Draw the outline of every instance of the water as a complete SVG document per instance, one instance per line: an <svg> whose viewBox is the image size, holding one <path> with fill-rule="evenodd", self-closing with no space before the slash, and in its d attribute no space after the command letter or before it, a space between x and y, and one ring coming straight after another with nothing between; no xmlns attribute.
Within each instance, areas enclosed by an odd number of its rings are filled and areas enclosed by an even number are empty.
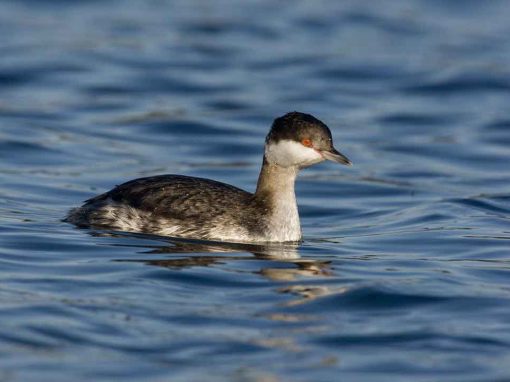
<svg viewBox="0 0 510 382"><path fill-rule="evenodd" d="M338 381L510 381L510 131L509 6L507 2L443 1L296 1L276 4L270 1L239 2L177 1L2 1L0 14L0 381ZM68 209L122 181L151 174L176 173L213 178L253 191L260 164L263 140L273 118L293 109L314 114L331 126L337 147L355 162L352 168L327 163L305 170L296 185L305 240L300 246L246 246L176 240L133 234L111 234L78 229L60 221Z"/></svg>

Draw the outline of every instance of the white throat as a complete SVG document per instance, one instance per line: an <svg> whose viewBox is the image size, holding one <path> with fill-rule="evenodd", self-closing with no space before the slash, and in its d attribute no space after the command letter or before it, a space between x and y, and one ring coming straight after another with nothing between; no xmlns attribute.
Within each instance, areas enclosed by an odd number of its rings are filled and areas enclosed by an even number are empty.
<svg viewBox="0 0 510 382"><path fill-rule="evenodd" d="M281 140L277 143L266 144L265 151L265 156L267 161L272 164L276 164L282 167L289 167L293 166L302 167L306 167L320 162L324 160L321 154L313 148L306 147L296 141L288 140Z"/></svg>

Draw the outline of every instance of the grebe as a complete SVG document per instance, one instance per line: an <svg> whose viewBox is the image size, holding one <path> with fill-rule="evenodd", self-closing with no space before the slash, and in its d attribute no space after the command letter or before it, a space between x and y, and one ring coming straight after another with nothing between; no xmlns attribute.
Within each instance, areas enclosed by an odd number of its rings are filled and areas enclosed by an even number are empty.
<svg viewBox="0 0 510 382"><path fill-rule="evenodd" d="M325 124L311 115L297 112L291 112L274 120L270 131L266 138L263 161L255 193L250 193L230 185L212 180L180 175L162 175L135 179L120 185L105 193L85 201L83 206L71 210L65 220L78 226L188 238L234 242L291 242L300 241L302 236L294 188L295 180L300 169L328 160L347 165L351 164L350 160L333 147L331 132Z"/></svg>

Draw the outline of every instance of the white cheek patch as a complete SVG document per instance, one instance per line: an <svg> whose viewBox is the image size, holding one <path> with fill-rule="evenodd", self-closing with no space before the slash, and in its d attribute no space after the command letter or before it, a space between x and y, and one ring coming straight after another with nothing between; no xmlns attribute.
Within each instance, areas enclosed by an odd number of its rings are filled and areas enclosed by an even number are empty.
<svg viewBox="0 0 510 382"><path fill-rule="evenodd" d="M278 142L279 143L266 145L265 154L266 158L269 162L277 164L282 167L299 166L308 166L323 161L324 159L321 154L316 151L315 149L306 147L297 142L288 140L282 140Z"/></svg>

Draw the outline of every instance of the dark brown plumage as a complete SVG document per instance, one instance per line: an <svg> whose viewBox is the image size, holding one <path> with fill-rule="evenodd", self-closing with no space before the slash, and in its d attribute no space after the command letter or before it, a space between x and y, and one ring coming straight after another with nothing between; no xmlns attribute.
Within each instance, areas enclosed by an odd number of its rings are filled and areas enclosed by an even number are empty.
<svg viewBox="0 0 510 382"><path fill-rule="evenodd" d="M257 218L257 214L263 212L269 208L267 200L233 186L213 180L179 175L161 175L132 180L122 184L107 192L85 201L82 207L72 210L66 220L82 227L92 227L123 230L125 223L114 214L105 213L105 209L113 204L127 206L137 210L137 215L128 209L126 214L131 214L133 219L137 219L141 214L144 218L144 223L139 225L138 231L149 233L158 231L162 220L183 228L175 233L182 236L187 231L192 229L198 232L205 238L214 239L205 233L213 227L228 223L243 226L253 234L261 234L265 227Z"/></svg>

